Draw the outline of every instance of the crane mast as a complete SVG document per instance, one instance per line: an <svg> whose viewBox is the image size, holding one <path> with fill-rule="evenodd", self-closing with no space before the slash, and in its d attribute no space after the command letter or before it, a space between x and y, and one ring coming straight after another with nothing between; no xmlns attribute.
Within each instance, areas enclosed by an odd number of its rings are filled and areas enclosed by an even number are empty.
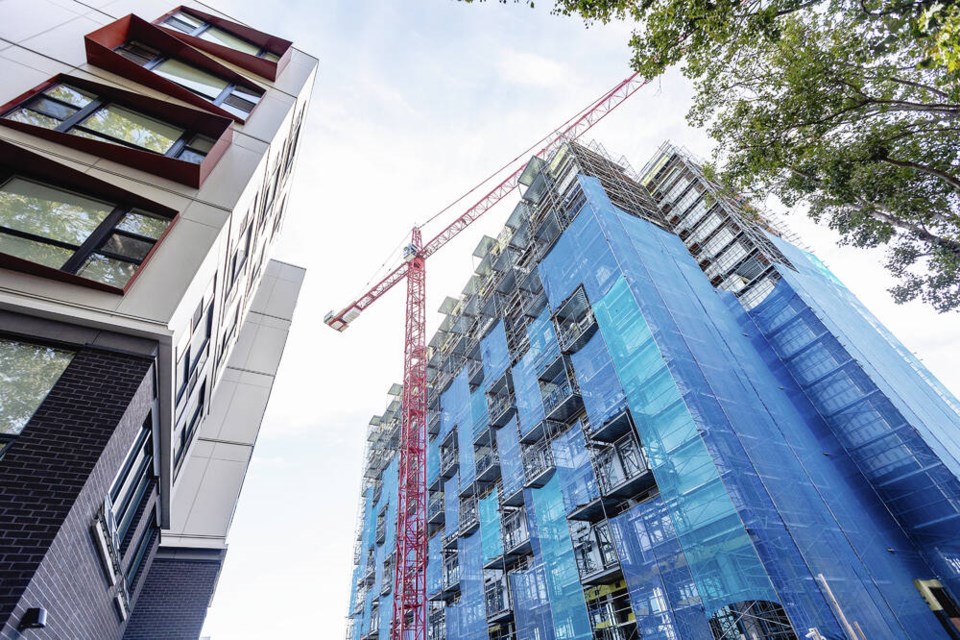
<svg viewBox="0 0 960 640"><path fill-rule="evenodd" d="M427 610L426 585L427 539L426 521L427 503L426 467L427 449L427 392L426 307L426 260L516 188L527 163L523 163L429 241L424 244L420 226L413 227L410 244L404 249L403 260L371 288L340 311L328 313L324 320L327 325L341 332L367 308L403 279L407 281L403 386L401 411L402 419L399 443L396 554L394 585L392 640L427 640ZM647 83L635 72L614 87L547 137L544 145L535 155L546 156L569 140L575 140Z"/></svg>

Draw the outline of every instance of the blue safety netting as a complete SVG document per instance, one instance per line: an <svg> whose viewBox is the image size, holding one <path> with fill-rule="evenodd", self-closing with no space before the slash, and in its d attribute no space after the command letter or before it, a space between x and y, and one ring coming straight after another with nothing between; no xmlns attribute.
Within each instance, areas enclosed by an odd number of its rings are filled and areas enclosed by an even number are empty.
<svg viewBox="0 0 960 640"><path fill-rule="evenodd" d="M440 440L436 437L432 437L428 440L427 453L427 461L426 478L427 486L431 488L439 476L440 459L439 446Z"/></svg>
<svg viewBox="0 0 960 640"><path fill-rule="evenodd" d="M570 514L579 507L587 504L600 496L599 489L580 422L575 424L552 440L551 444L556 470L556 475L564 506L565 513Z"/></svg>
<svg viewBox="0 0 960 640"><path fill-rule="evenodd" d="M601 334L597 331L588 342L575 353L570 356L589 421L593 426L600 426L626 408L626 398L617 377L613 361Z"/></svg>
<svg viewBox="0 0 960 640"><path fill-rule="evenodd" d="M482 561L484 565L501 556L504 552L503 545L501 523L499 507L499 489L495 488L491 493L479 500L480 533L482 544Z"/></svg>
<svg viewBox="0 0 960 640"><path fill-rule="evenodd" d="M476 532L471 535L459 538L459 555L461 596L459 618L459 632L456 638L466 640L487 640L487 629L484 594L484 583L482 567L481 535Z"/></svg>
<svg viewBox="0 0 960 640"><path fill-rule="evenodd" d="M487 400L485 392L487 387L486 382L470 394L471 418L472 422L470 430L471 438L471 444L488 426L489 421Z"/></svg>
<svg viewBox="0 0 960 640"><path fill-rule="evenodd" d="M488 384L499 379L510 364L510 356L503 321L499 319L480 342L484 379Z"/></svg>
<svg viewBox="0 0 960 640"><path fill-rule="evenodd" d="M445 526L444 531L447 536L456 533L459 528L459 507L460 503L459 498L459 471L444 482L444 490Z"/></svg>
<svg viewBox="0 0 960 640"><path fill-rule="evenodd" d="M527 570L517 570L509 574L512 595L514 602L514 615L517 635L517 639L555 640L554 629L544 567L541 563Z"/></svg>
<svg viewBox="0 0 960 640"><path fill-rule="evenodd" d="M517 418L513 416L506 425L496 431L496 439L501 465L501 477L505 496L511 496L523 488L524 480L524 471L521 456Z"/></svg>
<svg viewBox="0 0 960 640"><path fill-rule="evenodd" d="M528 351L517 363L512 370L512 375L517 413L517 417L520 433L526 435L545 418L544 411L538 377L538 358L532 351Z"/></svg>
<svg viewBox="0 0 960 640"><path fill-rule="evenodd" d="M442 576L443 560L442 556L443 542L443 532L433 535L428 541L428 561L426 572L427 593L428 597L434 595L442 590Z"/></svg>
<svg viewBox="0 0 960 640"><path fill-rule="evenodd" d="M557 640L591 640L593 636L570 534L558 478L555 474L543 488L530 490L532 500L527 503L529 519L535 522L539 549L536 558L544 564L547 599L549 600L554 633Z"/></svg>

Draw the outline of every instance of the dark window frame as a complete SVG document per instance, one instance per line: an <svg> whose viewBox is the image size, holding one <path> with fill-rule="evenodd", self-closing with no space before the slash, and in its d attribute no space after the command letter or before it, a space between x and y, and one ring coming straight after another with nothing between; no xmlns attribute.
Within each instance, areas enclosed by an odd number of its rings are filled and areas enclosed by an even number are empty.
<svg viewBox="0 0 960 640"><path fill-rule="evenodd" d="M292 58L293 42L255 29L246 25L231 21L222 16L204 12L193 6L179 5L155 20L153 24L194 48L211 54L274 82ZM265 56L259 57L219 43L192 35L165 23L168 18L175 16L179 11L199 20L263 49L277 57L275 61Z"/></svg>
<svg viewBox="0 0 960 640"><path fill-rule="evenodd" d="M179 105L97 82L61 73L54 76L0 106L0 125L91 154L109 158L113 161L196 188L200 187L232 143L234 117ZM141 147L112 143L105 138L94 139L12 119L5 117L25 106L33 100L43 96L43 92L61 84L73 87L85 93L93 95L111 105L119 106L172 126L209 138L214 143L200 162L172 157Z"/></svg>
<svg viewBox="0 0 960 640"><path fill-rule="evenodd" d="M256 109L252 108L249 114L239 115L213 103L209 98L143 67L144 56L139 63L118 53L117 49L131 43L137 43L167 58L173 59L218 78L225 83L244 87L247 93L260 97L256 104L261 103L267 89L203 52L200 47L194 47L175 35L176 31L159 27L131 14L101 27L85 36L86 59L88 63L163 93L206 111L227 117L243 125ZM199 41L191 38L191 43Z"/></svg>
<svg viewBox="0 0 960 640"><path fill-rule="evenodd" d="M209 153L190 146L197 136L203 136L209 139L212 147L217 141L193 128L189 128L163 120L151 114L144 113L121 102L96 96L85 107L79 108L45 92L58 86L73 86L65 81L58 81L50 84L35 94L0 113L0 118L8 119L10 115L22 109L27 109L48 117L56 118L33 106L45 99L77 111L71 117L62 120L59 126L46 130L67 134L76 129L98 137L107 142L130 149L194 163L181 157L186 150L201 156L201 161ZM160 153L96 130L83 126L84 121L99 110L111 106L117 106L146 117L183 130L183 134L177 139L166 153Z"/></svg>
<svg viewBox="0 0 960 640"><path fill-rule="evenodd" d="M246 120L260 103L265 95L265 90L259 87L255 87L251 84L246 85L236 80L232 81L216 74L209 70L200 68L190 62L135 40L128 40L113 50L117 54L151 72L163 79L173 83L209 102L216 107L226 110L225 103L240 88L246 89L248 93L252 90L261 91L256 102L251 104L250 110L241 115L230 112L232 116ZM212 99L208 96L193 90L175 81L155 73L154 69L163 63L171 60L176 61L198 71L209 74L227 83L225 87L216 98ZM137 47L154 52L152 57L141 63L125 54L131 54L132 47ZM244 98L240 97L238 99L250 102Z"/></svg>
<svg viewBox="0 0 960 640"><path fill-rule="evenodd" d="M108 201L114 207L97 227L81 244L77 245L0 225L0 233L73 251L73 255L59 268L44 267L75 276L80 279L105 286L114 291L124 292L135 279L150 256L173 225L175 218L163 216L153 211L144 211L144 213L169 220L167 226L158 238L154 238L118 228L126 213L137 213L138 207ZM102 255L111 259L135 265L136 269L122 288L85 277L79 273L89 258L97 254ZM80 196L100 200L104 199L97 196L64 187L45 179L39 179L30 174L17 171L9 167L0 166L0 192L10 180L17 178L55 189L75 193ZM114 234L133 240L151 244L150 248L142 258L127 256L106 249L105 245ZM45 266L26 259L21 259L39 267Z"/></svg>
<svg viewBox="0 0 960 640"><path fill-rule="evenodd" d="M216 25L199 16L195 15L186 7L181 7L160 19L157 24L179 31L187 36L198 38L205 32L212 28L217 28L259 49L256 54L246 54L262 59L267 60L266 55L271 54L278 56L278 58L282 55L272 51L267 47L254 42L240 34L234 33L233 31L226 29L221 25ZM185 31L169 24L169 20L177 20L176 14L182 12L203 23L199 26L189 31ZM246 52L234 49L239 53L244 53ZM220 45L232 49L228 45ZM177 21L185 24L181 19Z"/></svg>

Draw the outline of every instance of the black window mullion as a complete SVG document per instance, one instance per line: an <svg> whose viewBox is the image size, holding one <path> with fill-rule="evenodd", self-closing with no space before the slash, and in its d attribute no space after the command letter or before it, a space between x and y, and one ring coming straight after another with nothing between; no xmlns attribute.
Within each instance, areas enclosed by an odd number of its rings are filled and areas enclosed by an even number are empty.
<svg viewBox="0 0 960 640"><path fill-rule="evenodd" d="M211 24L204 21L202 25L196 28L193 32L188 35L195 37L199 37L203 33L211 28L212 26ZM189 14L187 14L194 18L200 20L190 14Z"/></svg>
<svg viewBox="0 0 960 640"><path fill-rule="evenodd" d="M55 246L73 251L76 251L79 246L55 239L37 235L32 233L6 227L0 225L0 231L9 235L16 236L25 239L45 244L49 244Z"/></svg>
<svg viewBox="0 0 960 640"><path fill-rule="evenodd" d="M114 229L114 233L117 235L122 235L133 239L151 243L156 243L157 239L152 237L139 234L138 233L122 229Z"/></svg>
<svg viewBox="0 0 960 640"><path fill-rule="evenodd" d="M158 55L158 56L144 64L143 68L147 70L152 70L160 64L169 58L162 55Z"/></svg>
<svg viewBox="0 0 960 640"><path fill-rule="evenodd" d="M234 82L227 85L227 86L221 93L212 103L218 106L222 104L233 92L238 85L239 84Z"/></svg>
<svg viewBox="0 0 960 640"><path fill-rule="evenodd" d="M143 261L110 251L101 249L97 253L115 260L140 265Z"/></svg>
<svg viewBox="0 0 960 640"><path fill-rule="evenodd" d="M187 146L187 142L195 135L190 130L185 130L183 134L178 138L165 155L169 157L176 158Z"/></svg>
<svg viewBox="0 0 960 640"><path fill-rule="evenodd" d="M96 99L91 101L88 105L78 110L74 115L67 119L62 121L62 124L55 129L58 131L65 132L86 118L99 108L105 104L103 100L99 99Z"/></svg>
<svg viewBox="0 0 960 640"><path fill-rule="evenodd" d="M65 263L61 269L74 274L83 264L86 260L107 238L117 224L121 221L122 217L129 209L122 207L116 207L77 250L72 258Z"/></svg>

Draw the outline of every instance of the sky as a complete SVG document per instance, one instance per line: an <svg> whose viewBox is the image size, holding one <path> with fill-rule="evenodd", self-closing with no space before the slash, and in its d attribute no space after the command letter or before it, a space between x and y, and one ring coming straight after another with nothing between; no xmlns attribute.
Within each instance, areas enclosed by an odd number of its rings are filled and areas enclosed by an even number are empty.
<svg viewBox="0 0 960 640"><path fill-rule="evenodd" d="M215 640L278 638L343 638L349 596L365 429L372 415L384 412L389 385L402 377L403 287L396 287L341 335L322 324L325 313L357 298L370 278L407 238L413 225L425 221L629 74L628 25L584 26L580 20L549 15L549 0L532 9L522 4L466 4L452 0L218 0L211 5L256 28L292 40L298 48L319 58L319 72L307 118L283 237L274 257L308 269L286 350L233 523L226 560L203 633ZM893 283L882 267L882 253L837 246L835 235L794 211L787 218L789 226L954 393L960 392L960 371L950 359L960 341L958 315L939 315L921 303L894 305L887 290ZM705 132L688 127L685 120L693 89L677 70L639 91L588 134L615 157L624 156L638 170L667 138L706 158L713 147ZM518 199L515 194L431 258L427 266L429 336L439 324L438 309L445 295L457 297L475 267L472 251L484 234L495 236Z"/></svg>

